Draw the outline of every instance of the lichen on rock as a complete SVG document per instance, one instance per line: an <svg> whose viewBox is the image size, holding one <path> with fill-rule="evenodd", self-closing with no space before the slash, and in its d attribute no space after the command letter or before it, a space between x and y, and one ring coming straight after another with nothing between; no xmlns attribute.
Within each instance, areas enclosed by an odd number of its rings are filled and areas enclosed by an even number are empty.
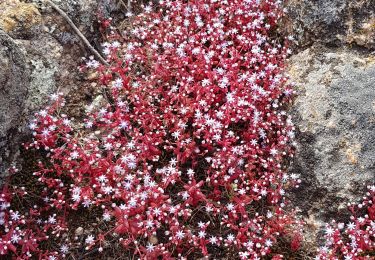
<svg viewBox="0 0 375 260"><path fill-rule="evenodd" d="M305 0L297 1L291 0L288 5L289 15L284 29L295 35L296 44L294 54L290 57L289 68L289 75L298 92L294 105L291 111L297 128L298 145L295 158L290 169L291 172L300 174L303 181L300 188L294 192L293 199L296 206L300 207L307 224L307 236L314 240L324 224L332 219L346 222L349 217L346 210L348 202L357 201L364 195L366 186L375 183L375 108L375 86L374 26L375 2L371 0L353 1L354 0L312 1Z"/></svg>
<svg viewBox="0 0 375 260"><path fill-rule="evenodd" d="M293 110L297 124L299 128L300 136L309 135L315 137L307 140L301 140L300 146L297 152L296 170L309 182L309 176L312 175L316 185L321 190L326 190L319 196L313 196L313 192L306 195L311 197L310 203L305 206L313 210L333 212L338 208L345 208L348 201L354 199L361 194L362 190L374 177L375 146L375 135L374 128L375 112L372 105L375 100L374 82L375 64L366 62L366 58L353 51L340 50L336 52L325 52L324 49L311 48L292 57L290 67L292 71L299 67L299 76L292 72L293 79L296 83L299 93ZM313 154L305 154L299 150L305 149L311 146ZM310 167L302 166L311 159L306 157L313 157L314 161ZM308 59L309 66L300 66ZM312 191L312 183L307 190ZM328 199L334 197L335 203ZM299 192L304 193L303 189Z"/></svg>
<svg viewBox="0 0 375 260"><path fill-rule="evenodd" d="M4 30L5 32L9 33L16 30L22 30L29 29L32 27L41 23L41 15L38 9L35 4L31 3L25 3L18 0L4 0L0 5L0 28Z"/></svg>
<svg viewBox="0 0 375 260"><path fill-rule="evenodd" d="M375 0L332 0L328 1L324 0L289 0L287 5L288 15L286 19L285 26L289 33L295 35L296 40L300 46L310 46L314 43L320 43L338 47L343 44L364 47L370 49L375 49Z"/></svg>

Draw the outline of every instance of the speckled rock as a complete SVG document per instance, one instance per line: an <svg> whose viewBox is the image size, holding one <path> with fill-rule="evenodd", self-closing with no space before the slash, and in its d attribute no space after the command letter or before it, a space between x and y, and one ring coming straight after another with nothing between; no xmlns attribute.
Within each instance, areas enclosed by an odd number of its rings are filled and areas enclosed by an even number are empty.
<svg viewBox="0 0 375 260"><path fill-rule="evenodd" d="M101 6L101 0L97 1L98 0L52 0L52 2L62 9L72 20L83 33L87 36L87 34L94 33L94 25L98 19L97 15L99 6ZM40 0L32 0L32 2L39 6L40 9L43 14L54 12L51 6L47 4ZM73 34L69 36L75 37Z"/></svg>
<svg viewBox="0 0 375 260"><path fill-rule="evenodd" d="M339 221L348 221L347 203L359 200L365 192L366 186L375 183L375 72L375 57L358 53L353 50L343 49L330 49L320 46L314 46L295 55L290 59L289 72L298 92L292 112L297 129L297 139L298 143L296 157L289 171L299 174L303 182L299 189L292 194L294 205L299 207L307 223L307 231L312 240L320 237L315 234L321 229L325 222L335 219Z"/></svg>
<svg viewBox="0 0 375 260"><path fill-rule="evenodd" d="M288 34L293 34L298 42L299 46L310 46L314 43L318 42L332 46L340 46L344 44L374 49L375 47L375 0L289 0L287 7L288 13L284 27L288 30Z"/></svg>
<svg viewBox="0 0 375 260"><path fill-rule="evenodd" d="M291 193L293 204L302 210L301 214L307 224L305 229L307 240L317 247L324 223L334 219L341 221L349 221L349 213L346 209L348 202L357 201L364 195L367 185L375 183L375 41L375 0L290 0L286 7L288 11L283 29L287 35L293 34L295 40L294 53L289 60L289 72L291 81L295 83L298 94L291 110L297 130L296 136L298 145L295 157L289 170L301 175L302 183L300 188Z"/></svg>
<svg viewBox="0 0 375 260"><path fill-rule="evenodd" d="M60 69L62 72L64 64L62 63L63 47L55 38L50 35L45 33L41 33L30 40L16 40L16 41L26 54L28 64L31 69L30 82L28 95L25 103L24 115L30 115L46 103L47 97L56 91L58 87L57 76ZM43 45L43 49L39 47Z"/></svg>
<svg viewBox="0 0 375 260"><path fill-rule="evenodd" d="M0 30L0 112L0 173L12 160L12 159L17 152L17 144L19 136L19 129L21 121L22 113L25 104L24 102L28 93L30 72L27 66L25 55L13 40L4 31Z"/></svg>
<svg viewBox="0 0 375 260"><path fill-rule="evenodd" d="M297 149L296 158L290 170L301 175L303 182L300 188L294 193L294 203L300 207L315 231L326 221L334 218L344 220L348 216L344 213L348 202L361 198L367 185L375 182L375 57L361 54L352 50L344 49L328 49L321 46L314 46L293 56L290 61L289 72L296 85L298 93L292 112L298 129L297 138L299 143Z"/></svg>
<svg viewBox="0 0 375 260"><path fill-rule="evenodd" d="M32 3L25 3L18 0L3 0L0 4L0 28L4 30L5 32L10 33L14 33L18 31L28 30L35 26L38 26L41 22L41 15L36 5Z"/></svg>

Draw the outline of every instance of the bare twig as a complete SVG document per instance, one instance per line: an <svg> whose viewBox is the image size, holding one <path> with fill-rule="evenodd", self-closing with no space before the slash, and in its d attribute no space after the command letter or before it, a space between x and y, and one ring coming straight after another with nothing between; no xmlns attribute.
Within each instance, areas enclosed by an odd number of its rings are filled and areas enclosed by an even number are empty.
<svg viewBox="0 0 375 260"><path fill-rule="evenodd" d="M69 24L73 29L75 32L83 42L85 45L103 64L108 65L109 65L107 62L100 54L89 42L86 38L80 31L66 13L50 0L45 0L46 4L47 3L63 17Z"/></svg>
<svg viewBox="0 0 375 260"><path fill-rule="evenodd" d="M128 11L128 7L123 0L119 0L120 4Z"/></svg>
<svg viewBox="0 0 375 260"><path fill-rule="evenodd" d="M127 12L131 13L131 0L128 0L126 5L125 2L123 0L119 0L119 1L124 8L125 8Z"/></svg>
<svg viewBox="0 0 375 260"><path fill-rule="evenodd" d="M59 8L56 4L49 0L44 1L48 4L55 10L66 20L83 42L85 45L94 55L98 59L104 64L108 66L109 64L100 54L89 42L86 38L80 31L73 22L64 11ZM112 110L116 110L114 105L115 103L108 90L106 87L103 87L103 94L107 101L111 104Z"/></svg>

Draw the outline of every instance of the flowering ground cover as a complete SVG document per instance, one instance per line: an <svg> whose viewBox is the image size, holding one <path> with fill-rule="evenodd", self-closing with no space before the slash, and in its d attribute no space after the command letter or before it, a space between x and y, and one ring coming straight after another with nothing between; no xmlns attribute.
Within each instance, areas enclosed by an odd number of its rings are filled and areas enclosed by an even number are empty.
<svg viewBox="0 0 375 260"><path fill-rule="evenodd" d="M287 191L300 183L299 176L287 173L287 163L294 154L294 126L286 110L292 101L294 92L284 71L286 59L290 53L286 40L276 34L283 11L281 1L267 0L226 1L210 0L190 1L159 1L158 5L145 6L143 12L131 19L131 28L122 33L111 27L109 21L103 21L103 29L108 35L103 47L108 65L101 64L92 58L87 59L81 69L86 73L97 73L97 81L103 90L103 98L87 107L84 118L74 119L67 116L64 97L60 94L53 95L49 106L37 113L30 124L34 139L25 145L25 149L43 155L30 179L34 190L13 183L19 172L15 167L10 169L8 184L4 186L1 195L0 221L1 227L0 254L25 259L36 257L43 259L55 259L77 255L86 259L97 253L104 253L113 250L121 252L123 257L147 259L185 259L233 257L239 259L283 258L282 253L278 251L280 240L287 244L290 251L299 251L302 243L301 224L287 198ZM374 214L371 190L362 208L368 207L369 214L362 219L356 219L347 226L327 228L328 245L320 250L317 259L339 259L341 255L360 257L374 249ZM340 232L362 240L348 246L338 242ZM82 230L76 227L78 219L83 219L89 228Z"/></svg>

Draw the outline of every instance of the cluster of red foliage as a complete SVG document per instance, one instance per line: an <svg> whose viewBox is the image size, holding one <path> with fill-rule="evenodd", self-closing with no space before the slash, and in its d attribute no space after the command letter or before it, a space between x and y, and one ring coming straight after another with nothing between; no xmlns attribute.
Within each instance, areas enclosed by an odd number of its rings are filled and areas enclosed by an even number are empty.
<svg viewBox="0 0 375 260"><path fill-rule="evenodd" d="M361 203L352 203L348 205L349 209L352 214L349 223L338 223L334 221L326 226L325 231L325 245L319 248L318 254L316 260L332 259L336 260L341 259L349 260L356 259L360 260L371 259L375 251L375 186L368 186L369 190Z"/></svg>
<svg viewBox="0 0 375 260"><path fill-rule="evenodd" d="M97 102L87 108L87 116L82 123L71 119L62 113L64 102L62 95L53 95L51 105L38 113L30 125L35 139L27 148L40 150L46 153L46 162L40 162L38 171L33 174L45 187L41 195L43 201L23 214L9 210L11 199L21 192L13 187L3 190L1 201L1 225L0 254L11 252L22 259L30 258L32 254L51 259L69 254L70 250L83 247L103 251L110 236L143 259L162 259L182 258L198 254L205 256L219 252L236 254L240 259L258 259L270 253L278 238L289 234L292 225L297 223L292 213L285 210L285 191L299 184L298 175L285 173L285 161L293 155L294 127L285 110L290 102L293 91L287 84L283 69L289 50L275 35L278 22L283 13L280 0L243 0L220 1L216 0L172 1L159 1L158 6L146 6L143 13L134 18L131 30L121 35L113 33L103 48L110 66L105 66L92 59L88 60L84 69L94 71L101 76L98 80L106 91L108 101ZM68 215L75 210L102 213L101 227L81 239L72 236L67 224ZM46 240L53 240L58 247L55 251L43 251L41 245ZM294 250L300 245L297 238L291 243Z"/></svg>

